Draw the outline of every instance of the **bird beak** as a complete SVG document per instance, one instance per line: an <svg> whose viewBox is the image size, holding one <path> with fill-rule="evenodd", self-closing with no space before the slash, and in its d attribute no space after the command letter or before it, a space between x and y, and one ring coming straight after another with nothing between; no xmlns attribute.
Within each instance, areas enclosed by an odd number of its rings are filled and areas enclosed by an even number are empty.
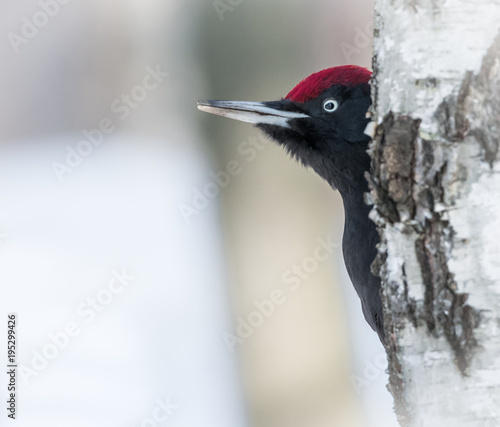
<svg viewBox="0 0 500 427"><path fill-rule="evenodd" d="M246 122L257 124L267 124L285 127L290 127L288 121L292 119L305 118L310 117L305 114L296 112L280 110L272 107L262 102L219 101L212 100L206 101L198 101L197 105L199 110L218 115ZM276 102L271 103L276 105Z"/></svg>

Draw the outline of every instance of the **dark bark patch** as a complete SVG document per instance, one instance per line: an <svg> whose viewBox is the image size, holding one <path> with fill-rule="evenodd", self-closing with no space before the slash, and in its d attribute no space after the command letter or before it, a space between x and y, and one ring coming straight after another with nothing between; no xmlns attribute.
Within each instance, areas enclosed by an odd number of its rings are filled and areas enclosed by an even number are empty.
<svg viewBox="0 0 500 427"><path fill-rule="evenodd" d="M372 173L369 178L370 187L375 204L380 215L391 223L399 222L401 212L408 216L414 216L415 206L411 193L413 184L413 166L415 154L415 142L420 121L402 116L396 120L393 114L389 113L378 128L370 150L372 158Z"/></svg>
<svg viewBox="0 0 500 427"><path fill-rule="evenodd" d="M434 223L430 223L425 227L424 234L415 243L415 248L420 267L425 290L423 317L430 333L442 333L449 343L455 355L455 362L462 375L466 375L477 344L473 331L479 325L479 317L475 310L467 304L468 294L457 292L457 286L448 268L444 247L444 240L449 238L442 228L448 225L437 218Z"/></svg>
<svg viewBox="0 0 500 427"><path fill-rule="evenodd" d="M426 77L428 78L418 79L415 81L415 85L419 87L432 88L434 88L438 86L439 82L439 80L434 77Z"/></svg>
<svg viewBox="0 0 500 427"><path fill-rule="evenodd" d="M446 135L447 140L455 142L463 140L469 130L470 125L467 116L466 101L470 93L473 76L472 72L467 72L462 82L458 95L451 95L445 98L438 108L435 115L441 127L440 132L441 134Z"/></svg>
<svg viewBox="0 0 500 427"><path fill-rule="evenodd" d="M470 71L466 72L459 90L458 94L449 96L443 100L436 112L436 118L441 125L440 133L449 141L456 142L463 141L466 136L470 136L474 138L482 149L484 160L492 167L494 162L497 161L500 148L500 130L498 126L498 118L500 114L500 100L498 96L500 92L500 31L484 57L480 71L475 75Z"/></svg>

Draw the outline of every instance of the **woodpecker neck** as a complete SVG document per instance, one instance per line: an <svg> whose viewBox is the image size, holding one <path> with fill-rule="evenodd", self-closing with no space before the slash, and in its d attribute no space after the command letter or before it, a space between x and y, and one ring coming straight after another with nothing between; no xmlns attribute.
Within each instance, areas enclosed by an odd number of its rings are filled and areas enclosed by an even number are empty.
<svg viewBox="0 0 500 427"><path fill-rule="evenodd" d="M364 193L368 191L368 185L365 177L365 173L370 170L370 158L367 152L369 138L367 136L366 139L356 142L341 140L329 140L324 146L328 147L328 151L323 155L308 156L303 163L311 167L334 188L338 189L345 203L356 203L362 200Z"/></svg>
<svg viewBox="0 0 500 427"><path fill-rule="evenodd" d="M369 190L367 181L364 175L360 175L345 188L339 189L343 202L345 215L344 236L345 240L346 234L350 234L353 229L357 231L348 237L354 247L355 250L356 245L361 243L365 244L367 240L374 242L373 247L374 248L379 239L375 223L368 217L372 206L366 204L364 196ZM373 261L376 251L369 255Z"/></svg>
<svg viewBox="0 0 500 427"><path fill-rule="evenodd" d="M377 246L379 238L375 223L368 217L371 207L364 202L364 193L368 191L368 185L364 175L357 180L356 189L347 191L341 191L344 206L345 218L342 246L344 258L348 274L361 301L362 308L365 318L372 328L377 332L383 344L385 340L382 315L382 305L380 297L380 290L381 286L380 279L371 272L371 265L377 254Z"/></svg>

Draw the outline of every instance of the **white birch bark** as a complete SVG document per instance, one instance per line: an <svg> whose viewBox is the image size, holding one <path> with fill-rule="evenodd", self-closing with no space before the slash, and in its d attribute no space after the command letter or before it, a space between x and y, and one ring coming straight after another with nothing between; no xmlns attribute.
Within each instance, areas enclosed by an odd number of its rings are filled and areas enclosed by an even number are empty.
<svg viewBox="0 0 500 427"><path fill-rule="evenodd" d="M372 144L373 171L371 177L371 195L375 203L372 216L379 226L382 241L373 268L381 273L388 345L390 384L400 425L417 426L490 427L500 425L500 166L498 160L500 124L500 1L493 0L376 0L373 114L377 126Z"/></svg>

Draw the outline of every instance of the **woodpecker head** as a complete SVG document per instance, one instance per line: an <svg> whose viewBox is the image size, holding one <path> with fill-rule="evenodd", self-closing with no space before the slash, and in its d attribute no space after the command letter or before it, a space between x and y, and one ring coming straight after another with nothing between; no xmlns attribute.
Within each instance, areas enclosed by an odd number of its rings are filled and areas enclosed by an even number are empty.
<svg viewBox="0 0 500 427"><path fill-rule="evenodd" d="M369 120L365 115L371 103L369 81L372 73L364 68L350 65L334 67L314 73L302 81L284 98L278 101L258 102L216 101L198 101L198 108L203 111L255 124L259 128L275 141L284 146L291 155L305 165L311 167L334 187L338 188L342 193L350 192L352 185L359 186L359 179L364 180L364 173L369 167L369 158L366 152L369 137L363 133Z"/></svg>

